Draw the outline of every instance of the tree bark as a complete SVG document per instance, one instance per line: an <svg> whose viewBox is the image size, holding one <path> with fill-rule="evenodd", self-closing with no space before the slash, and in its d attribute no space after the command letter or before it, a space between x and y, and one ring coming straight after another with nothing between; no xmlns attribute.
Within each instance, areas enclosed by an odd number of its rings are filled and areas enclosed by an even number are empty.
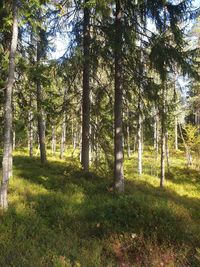
<svg viewBox="0 0 200 267"><path fill-rule="evenodd" d="M160 135L159 130L159 117L158 112L159 111L155 110L154 123L154 147L156 154L156 160L158 159L159 147L159 133Z"/></svg>
<svg viewBox="0 0 200 267"><path fill-rule="evenodd" d="M31 110L28 113L28 146L29 156L32 157L33 157L33 114Z"/></svg>
<svg viewBox="0 0 200 267"><path fill-rule="evenodd" d="M141 105L141 100L139 95L138 110L139 111L138 118L138 131L137 135L138 143L138 174L141 175L142 173L142 122Z"/></svg>
<svg viewBox="0 0 200 267"><path fill-rule="evenodd" d="M177 152L178 148L178 120L176 115L175 118L175 130L174 128L175 132L175 149Z"/></svg>
<svg viewBox="0 0 200 267"><path fill-rule="evenodd" d="M54 125L52 127L52 155L55 156L56 152L56 129Z"/></svg>
<svg viewBox="0 0 200 267"><path fill-rule="evenodd" d="M137 141L137 134L135 134L134 138L133 151L134 153L136 151Z"/></svg>
<svg viewBox="0 0 200 267"><path fill-rule="evenodd" d="M165 126L165 115L166 117L165 110L165 84L163 84L162 93L162 102L161 119L161 170L160 183L160 187L164 187L165 173L165 135L166 131Z"/></svg>
<svg viewBox="0 0 200 267"><path fill-rule="evenodd" d="M33 129L33 114L32 107L33 109L32 104L32 95L30 92L29 100L29 104L28 119L28 146L29 156L32 157L33 157L33 144L34 140Z"/></svg>
<svg viewBox="0 0 200 267"><path fill-rule="evenodd" d="M128 124L127 129L127 152L128 160L130 158L131 154L130 141L130 128Z"/></svg>
<svg viewBox="0 0 200 267"><path fill-rule="evenodd" d="M8 205L7 192L8 184L9 180L12 175L12 96L14 80L15 64L15 57L17 48L18 34L18 20L17 18L18 14L17 1L13 0L13 18L12 35L10 51L9 66L8 77L5 94L4 113L4 135L3 150L2 173L2 181L0 191L0 204L3 209L7 209Z"/></svg>
<svg viewBox="0 0 200 267"><path fill-rule="evenodd" d="M37 111L38 129L39 144L40 150L40 159L42 164L46 163L47 160L46 155L45 135L45 127L44 116L44 112L42 106L43 95L42 88L40 82L41 81L37 81L36 87L37 89Z"/></svg>
<svg viewBox="0 0 200 267"><path fill-rule="evenodd" d="M90 12L89 7L85 6L84 9L83 30L83 83L82 104L82 139L81 160L82 166L84 170L85 171L89 171L89 149L90 121L90 24ZM88 0L85 0L84 4L88 4Z"/></svg>
<svg viewBox="0 0 200 267"><path fill-rule="evenodd" d="M61 141L60 148L60 159L63 159L64 154L66 146L66 113L64 113L64 115L62 125Z"/></svg>
<svg viewBox="0 0 200 267"><path fill-rule="evenodd" d="M127 152L128 160L130 158L131 154L130 139L130 130L129 115L129 108L127 108L127 125L126 129L127 135Z"/></svg>
<svg viewBox="0 0 200 267"><path fill-rule="evenodd" d="M165 136L165 144L166 156L167 166L168 174L170 171L170 166L169 155L169 151L168 136L168 132L166 129Z"/></svg>
<svg viewBox="0 0 200 267"><path fill-rule="evenodd" d="M159 123L159 115L157 115L156 118L156 125L157 123L156 130L156 161L158 159L159 149L159 138L160 134Z"/></svg>
<svg viewBox="0 0 200 267"><path fill-rule="evenodd" d="M12 131L12 150L14 151L16 147L16 133L14 129Z"/></svg>
<svg viewBox="0 0 200 267"><path fill-rule="evenodd" d="M47 160L46 155L45 135L45 123L44 116L43 103L42 105L43 99L43 91L41 83L40 78L36 80L36 93L37 109L37 113L38 131L39 142L40 152L40 159L42 164L45 164ZM40 32L39 32L38 36L40 37L39 41L37 43L37 64L38 68L41 62L41 59L43 55L43 49L42 44L43 40L41 39Z"/></svg>
<svg viewBox="0 0 200 267"><path fill-rule="evenodd" d="M122 126L122 100L123 95L122 84L122 74L123 76L122 69L122 13L121 0L116 0L116 6L115 29L115 93L114 116L114 185L115 189L119 192L124 192L124 183L123 162L123 149Z"/></svg>

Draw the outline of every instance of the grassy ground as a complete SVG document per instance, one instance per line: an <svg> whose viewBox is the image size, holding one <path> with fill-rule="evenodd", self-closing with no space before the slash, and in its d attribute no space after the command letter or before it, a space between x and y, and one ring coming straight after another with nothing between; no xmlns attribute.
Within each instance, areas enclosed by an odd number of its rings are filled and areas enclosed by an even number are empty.
<svg viewBox="0 0 200 267"><path fill-rule="evenodd" d="M30 159L25 152L15 153L14 162L14 175L11 181L9 191L9 208L7 212L0 214L0 266L33 267L48 266L76 266L89 267L134 266L149 267L166 266L170 267L177 266L200 266L200 177L199 172L185 166L185 160L182 153L175 154L171 160L171 167L165 189L160 190L158 175L157 163L150 151L145 153L144 162L144 175L138 178L136 154L125 162L126 194L118 195L108 189L112 177L100 177L95 174L86 174L82 172L78 163L74 160L69 158L63 162L55 158L50 158L48 164L43 168L37 158Z"/></svg>

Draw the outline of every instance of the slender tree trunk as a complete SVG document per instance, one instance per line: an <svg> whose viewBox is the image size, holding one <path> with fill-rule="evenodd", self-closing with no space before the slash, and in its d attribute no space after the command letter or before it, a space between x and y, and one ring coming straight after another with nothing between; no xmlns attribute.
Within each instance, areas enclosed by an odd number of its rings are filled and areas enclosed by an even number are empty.
<svg viewBox="0 0 200 267"><path fill-rule="evenodd" d="M40 79L37 79L36 83L36 87L37 95L36 93L37 109L37 113L38 131L39 142L40 152L40 159L42 164L46 163L47 160L46 155L45 135L45 123L44 116L43 103L42 105L43 99L43 90L42 88ZM37 65L39 66L41 60L42 54L42 44L43 40L40 39L37 43Z"/></svg>
<svg viewBox="0 0 200 267"><path fill-rule="evenodd" d="M164 186L165 172L165 136L163 132L163 128L162 127L161 142L161 174L160 183L160 187L163 187Z"/></svg>
<svg viewBox="0 0 200 267"><path fill-rule="evenodd" d="M131 154L130 141L130 128L128 124L127 129L127 152L128 160L130 158Z"/></svg>
<svg viewBox="0 0 200 267"><path fill-rule="evenodd" d="M13 18L12 35L10 51L9 66L8 77L5 94L4 113L4 134L3 151L2 174L2 181L0 191L0 204L3 209L7 209L8 204L7 193L8 184L9 180L12 175L12 94L14 81L15 63L15 58L17 46L18 36L18 31L17 8L17 1L13 0Z"/></svg>
<svg viewBox="0 0 200 267"><path fill-rule="evenodd" d="M85 171L89 171L89 148L90 116L90 25L89 27L90 21L90 12L89 7L85 6L84 9L83 30L83 56L84 60L83 65L83 83L82 104L82 141L81 160L82 166L84 170ZM85 0L84 4L87 4L89 0Z"/></svg>
<svg viewBox="0 0 200 267"><path fill-rule="evenodd" d="M41 81L37 81L37 111L38 129L39 144L40 150L40 159L42 164L46 163L46 154L45 137L45 127L44 116L44 112L42 106L43 95L42 88L40 82Z"/></svg>
<svg viewBox="0 0 200 267"><path fill-rule="evenodd" d="M77 134L77 130L78 132L76 121L75 122L75 123L73 127L72 128L72 148L73 146L72 159L74 156L74 154L76 150L77 146L77 141L78 143L77 138L78 140Z"/></svg>
<svg viewBox="0 0 200 267"><path fill-rule="evenodd" d="M94 137L94 142L95 156L94 154L95 160L95 164L96 168L98 167L99 157L99 145L98 130L98 118L96 115L95 122Z"/></svg>
<svg viewBox="0 0 200 267"><path fill-rule="evenodd" d="M168 132L166 129L165 138L165 146L166 156L167 166L168 174L170 172L170 168L169 155L169 151L168 136Z"/></svg>
<svg viewBox="0 0 200 267"><path fill-rule="evenodd" d="M93 159L93 132L92 125L90 125L89 134L90 132L89 136L90 134L90 138L89 153L89 159L90 165L92 163Z"/></svg>
<svg viewBox="0 0 200 267"><path fill-rule="evenodd" d="M133 151L134 153L136 151L137 139L137 134L135 134L134 138Z"/></svg>
<svg viewBox="0 0 200 267"><path fill-rule="evenodd" d="M154 123L153 127L154 131L154 148L156 151L157 145L157 140L158 126L158 116L156 108L155 110L154 119Z"/></svg>
<svg viewBox="0 0 200 267"><path fill-rule="evenodd" d="M29 156L32 157L33 157L33 114L31 110L28 113L28 146Z"/></svg>
<svg viewBox="0 0 200 267"><path fill-rule="evenodd" d="M159 149L159 138L160 134L159 125L159 117L157 114L156 122L157 126L156 127L156 133L157 131L156 136L156 161L158 159Z"/></svg>
<svg viewBox="0 0 200 267"><path fill-rule="evenodd" d="M15 151L16 145L16 134L14 122L15 118L15 104L13 101L12 106L12 151ZM13 89L12 96L14 93L14 87Z"/></svg>
<svg viewBox="0 0 200 267"><path fill-rule="evenodd" d="M119 192L123 192L124 190L124 183L123 162L123 149L122 126L122 99L123 95L122 82L122 74L123 76L122 69L122 15L121 0L116 0L116 6L115 29L115 93L114 116L114 185L115 189Z"/></svg>
<svg viewBox="0 0 200 267"><path fill-rule="evenodd" d="M159 116L157 111L156 109L156 113L154 119L154 147L156 154L156 160L158 159L159 147Z"/></svg>
<svg viewBox="0 0 200 267"><path fill-rule="evenodd" d="M156 147L157 135L157 128L156 115L154 118L154 123L153 127L154 133L154 148L156 151Z"/></svg>
<svg viewBox="0 0 200 267"><path fill-rule="evenodd" d="M56 129L54 124L52 127L52 155L55 156L56 152Z"/></svg>
<svg viewBox="0 0 200 267"><path fill-rule="evenodd" d="M165 173L165 132L166 134L165 127L165 84L163 84L162 93L162 102L161 119L161 172L160 183L160 187L164 187Z"/></svg>
<svg viewBox="0 0 200 267"><path fill-rule="evenodd" d="M175 132L175 149L177 152L178 148L178 120L176 115L175 118L175 130L174 128Z"/></svg>
<svg viewBox="0 0 200 267"><path fill-rule="evenodd" d="M75 120L75 125L72 120L72 144L74 151L76 150L77 142L77 125Z"/></svg>
<svg viewBox="0 0 200 267"><path fill-rule="evenodd" d="M82 149L82 127L80 127L79 130L79 151L80 149L79 160L81 164Z"/></svg>
<svg viewBox="0 0 200 267"><path fill-rule="evenodd" d="M12 138L13 136L12 141L12 150L14 151L16 147L16 133L14 129L13 128L12 134Z"/></svg>
<svg viewBox="0 0 200 267"><path fill-rule="evenodd" d="M66 124L67 116L67 88L64 88L63 103L63 113L62 130L61 135L60 152L60 159L62 159L64 155L66 148L66 130L67 122Z"/></svg>
<svg viewBox="0 0 200 267"><path fill-rule="evenodd" d="M75 137L74 130L74 121L72 117L72 123L71 127L72 125L71 130L71 136L72 140L71 138L72 142L72 146L74 150L74 135Z"/></svg>
<svg viewBox="0 0 200 267"><path fill-rule="evenodd" d="M137 135L138 143L138 174L141 175L142 173L142 122L141 105L141 100L139 95L138 112L139 110L138 119L138 131Z"/></svg>
<svg viewBox="0 0 200 267"><path fill-rule="evenodd" d="M130 139L130 129L129 114L129 108L127 108L127 125L126 129L127 137L127 152L128 160L130 158L131 154Z"/></svg>
<svg viewBox="0 0 200 267"><path fill-rule="evenodd" d="M63 159L64 154L66 146L66 114L64 113L63 121L62 126L61 140L60 149L60 159Z"/></svg>

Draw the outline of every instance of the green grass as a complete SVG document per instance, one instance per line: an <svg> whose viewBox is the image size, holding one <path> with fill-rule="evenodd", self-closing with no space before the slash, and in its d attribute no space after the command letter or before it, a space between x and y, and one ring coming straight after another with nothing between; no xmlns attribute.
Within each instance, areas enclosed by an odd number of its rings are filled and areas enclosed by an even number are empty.
<svg viewBox="0 0 200 267"><path fill-rule="evenodd" d="M25 152L16 152L14 159L14 174L9 186L9 208L6 213L0 212L0 266L4 267L9 266L23 267L58 266L108 267L123 266L167 266L171 267L176 266L200 266L200 177L199 172L186 166L184 156L180 151L171 158L171 166L164 190L159 188L159 163L154 158L153 152L149 151L144 154L144 173L140 178L137 174L137 160L135 155L130 159L125 161L126 191L124 195L118 195L108 189L113 177L101 177L94 173L87 174L81 171L79 163L69 157L62 161L57 158L49 158L49 162L42 168L38 158L29 158Z"/></svg>

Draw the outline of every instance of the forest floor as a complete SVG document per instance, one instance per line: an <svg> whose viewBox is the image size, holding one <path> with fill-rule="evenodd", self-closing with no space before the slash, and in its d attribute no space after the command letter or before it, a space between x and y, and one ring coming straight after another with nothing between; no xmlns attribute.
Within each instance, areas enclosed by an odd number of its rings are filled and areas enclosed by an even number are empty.
<svg viewBox="0 0 200 267"><path fill-rule="evenodd" d="M159 177L158 162L153 157L150 151L145 153L144 160L144 174L139 178L137 174L137 155L125 160L126 193L118 195L108 188L112 177L101 177L94 173L87 174L81 171L79 164L73 159L69 157L62 161L57 158L50 157L48 162L43 168L38 158L29 158L26 152L15 152L13 177L10 183L9 192L9 208L7 212L0 214L0 266L25 267L55 266L60 267L66 266L83 267L139 266L143 267L174 266L200 266L200 173L191 167L187 169L184 156L181 152L174 154L170 163L170 173L167 177L165 189L159 189Z"/></svg>

